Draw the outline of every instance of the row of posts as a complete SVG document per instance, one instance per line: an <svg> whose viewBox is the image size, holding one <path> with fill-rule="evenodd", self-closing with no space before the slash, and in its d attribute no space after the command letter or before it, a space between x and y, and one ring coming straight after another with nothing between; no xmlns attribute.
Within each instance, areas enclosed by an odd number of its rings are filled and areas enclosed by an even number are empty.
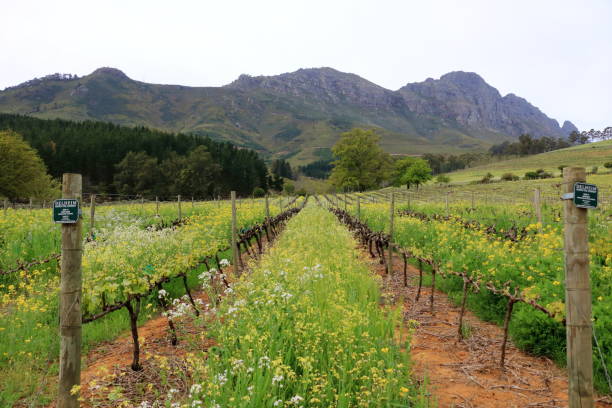
<svg viewBox="0 0 612 408"><path fill-rule="evenodd" d="M569 385L569 408L586 407L593 407L592 325L591 314L591 294L589 274L589 261L587 221L587 210L575 206L571 200L564 200L564 218L566 309L567 354ZM82 220L80 216L75 224L62 224L60 279L60 355L58 408L75 408L79 406L78 395L70 393L73 387L80 384L81 340L82 336L81 319L82 274L81 263L83 250L82 229ZM82 183L81 174L63 174L62 197L66 199L81 199ZM564 171L564 193L572 193L575 182L586 182L586 173L584 168L575 168L565 167ZM236 193L231 191L232 209L232 252L235 266L238 262L236 203ZM394 230L395 196L391 193L388 263L389 273L392 266L392 254ZM95 214L95 196L91 196L91 217L93 221ZM538 209L540 203L539 190L535 190L534 203ZM358 196L357 201L357 217L361 217L360 200ZM269 218L268 198L266 197L266 219ZM539 220L541 224L541 212L537 212ZM178 199L180 219L180 195Z"/></svg>
<svg viewBox="0 0 612 408"><path fill-rule="evenodd" d="M569 383L568 388L569 408L590 408L594 406L593 387L593 366L592 355L593 351L592 342L593 336L592 317L592 299L589 270L588 229L588 210L584 208L578 208L573 201L566 199L564 203L564 253L565 275L567 366ZM564 177L563 192L567 194L573 193L574 183L586 182L586 172L584 168L576 167L565 167L563 172ZM395 203L395 195L392 191L390 196L389 219L389 245L387 267L387 272L392 273ZM537 187L534 192L533 203L540 232L542 231L541 192ZM361 218L360 199L357 195L357 219ZM448 193L446 199L446 211L449 215ZM344 203L346 208L347 202L345 197Z"/></svg>
<svg viewBox="0 0 612 408"><path fill-rule="evenodd" d="M76 223L62 224L61 255L60 264L60 344L58 397L57 408L79 408L78 393L71 393L72 387L80 385L81 363L82 316L81 308L82 286L82 270L81 266L83 250L82 229L83 220L80 216ZM80 174L63 174L62 187L62 198L80 200L82 196L82 178ZM236 191L231 191L231 200L232 215L231 226L231 243L234 266L238 269L237 224L236 201ZM95 217L95 194L90 196L90 226L92 230ZM265 200L266 223L269 221L270 213L268 196ZM179 220L181 216L181 197L178 197ZM156 197L157 209L159 211L159 202ZM283 208L282 198L278 204Z"/></svg>

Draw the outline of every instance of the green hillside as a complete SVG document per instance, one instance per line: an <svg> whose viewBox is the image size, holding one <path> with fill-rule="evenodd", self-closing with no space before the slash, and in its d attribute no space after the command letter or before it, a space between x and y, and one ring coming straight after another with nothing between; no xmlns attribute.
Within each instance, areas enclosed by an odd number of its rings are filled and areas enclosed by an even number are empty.
<svg viewBox="0 0 612 408"><path fill-rule="evenodd" d="M497 180L503 173L512 173L518 176L523 177L526 172L542 169L559 176L559 171L558 167L562 165L571 166L580 166L585 167L589 171L595 166L599 166L599 171L605 171L603 164L612 160L612 140L586 144L525 157L508 160L504 160L449 173L452 182L467 182L479 180L488 173L492 173Z"/></svg>
<svg viewBox="0 0 612 408"><path fill-rule="evenodd" d="M486 149L495 143L513 139L508 135L484 129L467 129L452 120L429 114L415 114L404 107L401 97L390 91L376 88L378 93L350 99L354 78L350 75L345 89L331 86L327 89L307 85L308 93L296 94L300 89L284 93L265 88L201 87L150 84L133 80L117 69L102 68L82 78L54 76L38 79L0 91L0 112L27 115L43 119L90 120L110 122L126 126L142 126L172 132L193 133L231 142L243 147L253 149L265 156L287 158L294 165L303 165L318 159L335 143L341 133L355 127L374 128L382 135L381 145L386 151L397 154L454 153ZM346 74L334 72L334 78L346 79Z"/></svg>

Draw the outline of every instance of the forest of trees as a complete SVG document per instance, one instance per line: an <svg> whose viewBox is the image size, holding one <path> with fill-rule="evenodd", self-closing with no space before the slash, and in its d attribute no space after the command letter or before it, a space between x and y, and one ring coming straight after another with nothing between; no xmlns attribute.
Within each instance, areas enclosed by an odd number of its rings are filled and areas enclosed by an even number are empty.
<svg viewBox="0 0 612 408"><path fill-rule="evenodd" d="M277 159L272 162L271 168L271 172L273 176L281 177L291 179L295 179L293 171L289 162L284 159Z"/></svg>
<svg viewBox="0 0 612 408"><path fill-rule="evenodd" d="M265 163L255 151L239 148L228 142L219 142L206 137L182 134L173 134L141 127L129 127L94 121L78 122L59 120L44 120L20 115L0 114L0 130L11 130L21 135L39 154L52 177L59 178L64 172L75 172L83 174L84 192L169 195L180 194L202 198L229 194L229 190L236 190L239 195L250 195L258 187L267 192L272 180Z"/></svg>
<svg viewBox="0 0 612 408"><path fill-rule="evenodd" d="M574 143L578 142L582 144L586 143L589 139L582 138L577 132L573 132L569 140L561 138L544 137L538 138L534 138L528 134L524 134L520 136L517 142L513 142L511 143L507 141L497 145L492 146L488 151L494 156L516 155L523 156L537 154L569 147ZM575 139L572 138L576 135Z"/></svg>
<svg viewBox="0 0 612 408"><path fill-rule="evenodd" d="M482 153L465 153L457 155L450 154L450 155L426 153L421 157L426 160L431 168L434 175L451 172L469 167L480 161L486 160L488 154Z"/></svg>
<svg viewBox="0 0 612 408"><path fill-rule="evenodd" d="M330 175L333 168L332 161L333 163L333 159L329 159L327 160L318 160L308 164L304 166L300 166L299 169L300 173L308 177L320 179L327 179Z"/></svg>

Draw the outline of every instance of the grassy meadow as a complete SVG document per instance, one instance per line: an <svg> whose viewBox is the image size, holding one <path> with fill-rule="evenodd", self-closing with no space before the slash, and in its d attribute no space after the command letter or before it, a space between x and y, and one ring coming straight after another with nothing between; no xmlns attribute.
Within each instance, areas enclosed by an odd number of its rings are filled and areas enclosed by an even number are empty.
<svg viewBox="0 0 612 408"><path fill-rule="evenodd" d="M542 169L555 175L561 174L558 168L561 165L572 166L580 166L584 167L589 171L595 166L599 167L598 172L604 172L603 164L612 160L612 140L586 144L525 157L507 160L503 160L454 172L448 173L451 178L451 182L457 183L477 181L483 178L487 173L491 173L497 180L505 173L511 173L522 178L526 172Z"/></svg>

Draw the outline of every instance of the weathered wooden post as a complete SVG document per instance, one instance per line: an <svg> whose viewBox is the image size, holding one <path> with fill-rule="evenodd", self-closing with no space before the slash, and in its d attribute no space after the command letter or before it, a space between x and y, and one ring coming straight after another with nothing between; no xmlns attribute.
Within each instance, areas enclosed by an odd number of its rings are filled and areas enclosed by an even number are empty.
<svg viewBox="0 0 612 408"><path fill-rule="evenodd" d="M238 256L239 258L237 243L237 229L236 206L236 192L231 190L231 208L232 212L231 229L231 242L233 262L234 266L234 270L237 272L239 267L239 263Z"/></svg>
<svg viewBox="0 0 612 408"><path fill-rule="evenodd" d="M347 195L345 191L344 196L344 210L346 213L347 209Z"/></svg>
<svg viewBox="0 0 612 408"><path fill-rule="evenodd" d="M160 217L159 216L159 200L158 196L155 197L156 205L156 216Z"/></svg>
<svg viewBox="0 0 612 408"><path fill-rule="evenodd" d="M181 204L181 197L180 193L177 197L178 211L178 220L180 221L182 219Z"/></svg>
<svg viewBox="0 0 612 408"><path fill-rule="evenodd" d="M564 193L573 195L571 199L564 195L564 233L566 304L567 360L569 383L569 408L586 408L593 407L593 374L592 351L591 291L589 276L589 262L587 221L587 208L577 208L573 196L575 183L584 183L586 179L585 169L580 167L565 167L563 171L564 179Z"/></svg>
<svg viewBox="0 0 612 408"><path fill-rule="evenodd" d="M82 250L82 220L78 213L78 205L73 205L73 210L77 214L67 223L62 223L61 275L60 282L60 354L58 408L79 408L78 393L72 394L71 390L80 384L81 340L81 325L82 321L81 312L82 274L81 268ZM62 194L63 199L72 199L77 200L81 197L82 187L82 178L80 174L65 173L63 177Z"/></svg>
<svg viewBox="0 0 612 408"><path fill-rule="evenodd" d="M141 196L141 213L144 214L144 198L145 197Z"/></svg>
<svg viewBox="0 0 612 408"><path fill-rule="evenodd" d="M195 205L194 198L192 195L191 199L192 207L192 211L195 207Z"/></svg>
<svg viewBox="0 0 612 408"><path fill-rule="evenodd" d="M446 194L446 216L449 217L449 193L451 192L447 191Z"/></svg>
<svg viewBox="0 0 612 408"><path fill-rule="evenodd" d="M360 220L360 198L361 197L357 196L357 210L356 212L357 220L361 221Z"/></svg>
<svg viewBox="0 0 612 408"><path fill-rule="evenodd" d="M265 214L266 218L268 218L270 217L269 202L268 195L266 195L265 198Z"/></svg>
<svg viewBox="0 0 612 408"><path fill-rule="evenodd" d="M6 199L4 199L3 206L4 216L8 215L7 214L8 204L8 200Z"/></svg>
<svg viewBox="0 0 612 408"><path fill-rule="evenodd" d="M387 272L390 274L393 272L393 263L392 265L393 257L393 246L394 224L394 209L395 197L394 193L391 193L390 204L390 216L389 237L388 260L387 266L388 268Z"/></svg>
<svg viewBox="0 0 612 408"><path fill-rule="evenodd" d="M90 221L89 234L90 238L93 238L94 234L95 216L96 196L96 194L91 194L90 197Z"/></svg>
<svg viewBox="0 0 612 408"><path fill-rule="evenodd" d="M534 191L534 198L533 202L537 221L539 225L538 230L541 235L542 231L542 222L541 201L541 192L540 188L535 188Z"/></svg>

